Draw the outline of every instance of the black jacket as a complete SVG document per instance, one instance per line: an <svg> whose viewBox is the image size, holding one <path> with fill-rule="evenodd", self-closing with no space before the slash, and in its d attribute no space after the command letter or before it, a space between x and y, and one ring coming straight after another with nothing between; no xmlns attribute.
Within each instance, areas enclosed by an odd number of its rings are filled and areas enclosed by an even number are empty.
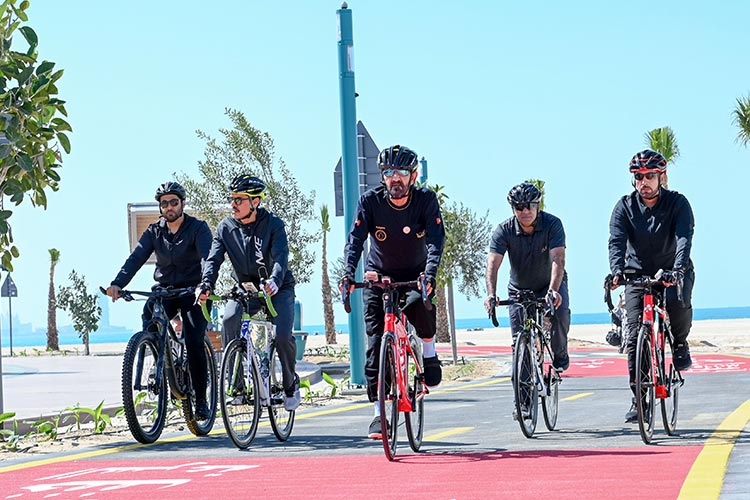
<svg viewBox="0 0 750 500"><path fill-rule="evenodd" d="M428 279L435 280L444 247L445 232L438 201L434 192L426 188L413 187L408 204L404 207L397 207L388 200L384 185L365 192L360 199L354 221L345 248L345 271L348 276L353 276L366 240L370 239L370 247L365 269L386 275L397 281L416 279L420 273L424 272Z"/></svg>
<svg viewBox="0 0 750 500"><path fill-rule="evenodd" d="M227 253L233 268L232 276L240 283L251 281L258 285L261 277L259 269L264 266L269 277L281 288L294 285L295 281L292 273L288 268L289 248L284 224L282 220L263 208L258 208L255 222L248 224L243 224L230 216L224 219L218 224L208 257L204 266L202 282L213 290L218 276L219 269Z"/></svg>
<svg viewBox="0 0 750 500"><path fill-rule="evenodd" d="M201 278L201 271L204 260L207 256L211 245L211 233L206 222L185 214L183 223L175 234L170 233L164 218L150 225L141 236L137 245L111 284L123 288L130 282L141 267L148 260L152 253L156 253L156 265L153 278L162 286L187 287L199 285Z"/></svg>
<svg viewBox="0 0 750 500"><path fill-rule="evenodd" d="M694 227L694 219L691 207L685 196L677 192L662 188L657 202L651 209L641 202L640 195L635 191L619 200L613 210L610 222L609 255L610 270L613 274L628 269L636 271L638 274L652 276L660 269L667 270L680 270L686 272L694 267L690 257Z"/></svg>

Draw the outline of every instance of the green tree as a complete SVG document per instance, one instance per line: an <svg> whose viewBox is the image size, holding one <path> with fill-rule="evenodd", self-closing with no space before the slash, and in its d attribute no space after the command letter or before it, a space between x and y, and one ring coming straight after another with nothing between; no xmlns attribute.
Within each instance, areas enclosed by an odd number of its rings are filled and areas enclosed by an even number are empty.
<svg viewBox="0 0 750 500"><path fill-rule="evenodd" d="M50 279L48 297L48 316L47 320L48 324L47 331L47 349L56 351L59 350L59 339L56 321L56 302L54 282L54 274L56 265L59 262L60 254L59 250L53 248L49 249L50 259Z"/></svg>
<svg viewBox="0 0 750 500"><path fill-rule="evenodd" d="M736 106L733 112L733 122L739 129L736 140L746 147L750 144L750 95L746 97L737 98L736 102Z"/></svg>
<svg viewBox="0 0 750 500"><path fill-rule="evenodd" d="M310 245L318 241L319 235L311 233L304 228L305 223L314 221L315 191L305 193L283 161L276 159L274 144L270 135L252 126L242 112L228 108L225 112L233 124L233 129L219 129L224 139L221 143L201 130L197 131L198 136L206 142L203 161L199 162L200 180L195 180L186 175L177 175L178 180L184 185L188 193L188 203L214 228L228 213L226 197L229 183L237 175L245 173L261 177L268 185L268 194L264 201L265 206L284 221L289 242L290 254L289 265L298 283L305 283L309 281L313 271L314 253L309 249Z"/></svg>
<svg viewBox="0 0 750 500"><path fill-rule="evenodd" d="M61 166L62 156L60 149L70 153L70 143L66 133L72 130L67 121L60 116L67 116L65 102L57 98L58 90L55 83L64 75L62 70L54 71L55 63L45 60L39 61L37 33L26 24L29 1L5 0L0 3L0 260L3 266L12 271L12 259L18 257L19 252L13 241L11 226L9 220L13 212L2 207L3 196L9 196L11 202L19 206L27 197L33 205L47 208L47 189L57 191L60 180L58 170ZM23 40L13 38L18 33L22 34Z"/></svg>
<svg viewBox="0 0 750 500"><path fill-rule="evenodd" d="M660 153L664 157L668 164L673 164L681 156L674 131L670 127L666 126L654 129L645 134L645 141L649 148ZM668 178L666 172L662 177L662 183L663 187L668 188Z"/></svg>
<svg viewBox="0 0 750 500"><path fill-rule="evenodd" d="M322 236L322 248L321 271L322 284L321 287L324 315L326 344L336 344L335 320L332 299L332 289L329 277L327 257L327 235L330 231L329 211L327 205L323 204L320 209L320 220Z"/></svg>
<svg viewBox="0 0 750 500"><path fill-rule="evenodd" d="M79 334L85 347L85 355L90 355L89 340L90 333L95 332L98 328L98 324L101 317L102 311L98 303L96 292L93 294L89 294L87 285L85 281L85 276L79 275L74 269L69 276L71 284L65 287L60 287L57 296L57 307L68 312L72 319L74 328Z"/></svg>

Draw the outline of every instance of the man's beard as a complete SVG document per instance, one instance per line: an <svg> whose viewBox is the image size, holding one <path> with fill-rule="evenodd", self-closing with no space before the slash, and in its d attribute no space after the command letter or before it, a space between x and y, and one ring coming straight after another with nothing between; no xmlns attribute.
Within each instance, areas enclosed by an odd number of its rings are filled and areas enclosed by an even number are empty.
<svg viewBox="0 0 750 500"><path fill-rule="evenodd" d="M388 193L391 199L397 200L403 198L407 196L409 192L409 187L401 183L393 183L388 189Z"/></svg>
<svg viewBox="0 0 750 500"><path fill-rule="evenodd" d="M162 214L167 221L168 222L173 222L180 218L183 214L185 209L181 208L171 216L169 212L165 213Z"/></svg>

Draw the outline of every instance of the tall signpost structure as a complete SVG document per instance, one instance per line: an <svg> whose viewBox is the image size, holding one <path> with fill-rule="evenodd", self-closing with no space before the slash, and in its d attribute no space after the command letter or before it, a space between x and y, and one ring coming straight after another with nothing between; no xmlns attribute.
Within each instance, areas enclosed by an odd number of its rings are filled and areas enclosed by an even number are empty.
<svg viewBox="0 0 750 500"><path fill-rule="evenodd" d="M352 13L345 1L337 12L338 22L338 58L342 149L342 181L344 200L344 211L345 235L354 219L359 196L359 179L355 93L355 82L353 64L353 36ZM349 330L351 385L365 385L364 369L365 349L365 341L361 291L356 289L351 297L353 306L348 318ZM354 276L356 280L361 281L363 275L361 259Z"/></svg>

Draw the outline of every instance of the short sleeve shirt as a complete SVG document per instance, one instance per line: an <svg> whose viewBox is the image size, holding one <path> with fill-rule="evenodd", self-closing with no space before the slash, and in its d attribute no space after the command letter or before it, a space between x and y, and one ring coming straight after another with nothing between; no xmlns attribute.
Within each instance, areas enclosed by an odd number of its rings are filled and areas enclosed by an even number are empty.
<svg viewBox="0 0 750 500"><path fill-rule="evenodd" d="M490 244L490 252L504 255L507 251L510 264L510 279L509 288L518 290L523 289L529 289L540 293L549 287L551 275L552 261L550 254L551 249L565 247L565 232L560 218L540 210L532 233L524 233L515 216L508 219L498 225L493 234Z"/></svg>

